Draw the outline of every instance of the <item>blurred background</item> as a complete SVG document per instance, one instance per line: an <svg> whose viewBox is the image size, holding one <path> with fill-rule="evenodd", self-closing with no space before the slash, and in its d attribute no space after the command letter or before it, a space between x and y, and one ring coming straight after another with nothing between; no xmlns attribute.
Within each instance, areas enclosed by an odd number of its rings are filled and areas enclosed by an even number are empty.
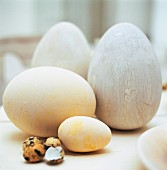
<svg viewBox="0 0 167 170"><path fill-rule="evenodd" d="M61 21L69 21L77 25L83 32L91 45L95 45L97 41L104 33L108 28L117 23L122 22L129 22L134 24L142 30L150 40L161 65L163 81L167 81L166 75L167 59L167 0L0 0L0 104L2 104L2 100L1 100L3 92L8 82L19 73L28 68L35 48L40 39L48 30L52 26Z"/></svg>

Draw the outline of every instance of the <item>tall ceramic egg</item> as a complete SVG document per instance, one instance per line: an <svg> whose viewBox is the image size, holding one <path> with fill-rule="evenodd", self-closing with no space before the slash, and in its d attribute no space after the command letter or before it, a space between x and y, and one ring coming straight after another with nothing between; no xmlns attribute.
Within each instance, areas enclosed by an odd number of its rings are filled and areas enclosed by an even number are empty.
<svg viewBox="0 0 167 170"><path fill-rule="evenodd" d="M138 28L132 24L128 23L121 23L112 27L104 34L99 43L96 49L89 69L88 76L88 81L93 88L97 99L97 106L96 113L97 117L108 125L113 128L126 130L139 128L148 123L152 119L156 112L159 106L161 95L162 82L161 77L160 66L151 45L149 41L142 31Z"/></svg>
<svg viewBox="0 0 167 170"><path fill-rule="evenodd" d="M88 43L84 35L79 28L75 25L69 22L61 22L59 23L58 23L48 30L48 31L43 37L39 43L34 53L32 61L32 67L43 66L54 66L67 69L72 71L78 74L84 78L86 78L91 57L91 51Z"/></svg>

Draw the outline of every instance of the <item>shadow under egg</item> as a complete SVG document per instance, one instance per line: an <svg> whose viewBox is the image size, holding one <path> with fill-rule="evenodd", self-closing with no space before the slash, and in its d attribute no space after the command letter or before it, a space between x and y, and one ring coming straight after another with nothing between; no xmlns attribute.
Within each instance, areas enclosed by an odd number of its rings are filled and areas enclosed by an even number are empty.
<svg viewBox="0 0 167 170"><path fill-rule="evenodd" d="M96 151L86 152L77 152L69 151L68 149L64 148L65 154L65 155L76 156L87 156L87 155L91 156L92 155L93 156L102 154L106 154L111 153L111 150L110 150L106 148L101 149Z"/></svg>
<svg viewBox="0 0 167 170"><path fill-rule="evenodd" d="M25 141L28 137L32 136L31 135L19 130L15 130L17 131L13 131L9 134L8 135L9 140L13 142L22 143L24 142L22 141Z"/></svg>

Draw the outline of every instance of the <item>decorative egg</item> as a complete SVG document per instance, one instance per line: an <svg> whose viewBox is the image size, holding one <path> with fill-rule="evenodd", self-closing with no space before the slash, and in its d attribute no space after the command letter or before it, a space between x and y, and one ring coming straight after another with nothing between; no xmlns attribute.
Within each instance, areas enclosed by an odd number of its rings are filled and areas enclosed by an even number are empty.
<svg viewBox="0 0 167 170"><path fill-rule="evenodd" d="M162 125L159 125L144 132L139 138L137 144L137 149L139 157L141 160L141 161L145 166L148 170L166 170L166 159L167 147L166 149L167 141L167 127L166 123Z"/></svg>
<svg viewBox="0 0 167 170"><path fill-rule="evenodd" d="M37 46L37 47L34 53L32 61L32 65L33 67L40 66L54 66L64 68L72 71L80 75L84 78L86 79L89 65L91 57L91 51L88 43L84 35L78 27L71 23L67 22L60 22L52 27L43 37Z"/></svg>
<svg viewBox="0 0 167 170"><path fill-rule="evenodd" d="M26 132L32 135L37 136L46 137L53 136L57 136L57 131L60 124L67 118L72 116L81 115L93 117L95 112L96 102L94 93L92 89L85 79L75 73L71 71L60 68L54 67L36 67L25 71L15 77L8 85L4 93L3 98L3 103L4 109L6 113L9 118L17 127Z"/></svg>
<svg viewBox="0 0 167 170"><path fill-rule="evenodd" d="M85 116L73 116L75 117L71 117L62 122L58 130L58 136L61 141L66 148L71 151L76 152L89 152L98 150L103 148L110 142L112 134L111 131L108 126L99 120L97 120L97 119Z"/></svg>
<svg viewBox="0 0 167 170"><path fill-rule="evenodd" d="M96 114L98 118L104 122L109 126L113 128L127 130L139 128L145 125L152 119L156 112L159 106L161 96L162 82L161 77L160 66L156 56L148 39L140 29L133 25L129 23L120 23L110 28L102 37L96 49L89 69L88 76L88 81L92 87L95 93L97 101L97 105Z"/></svg>

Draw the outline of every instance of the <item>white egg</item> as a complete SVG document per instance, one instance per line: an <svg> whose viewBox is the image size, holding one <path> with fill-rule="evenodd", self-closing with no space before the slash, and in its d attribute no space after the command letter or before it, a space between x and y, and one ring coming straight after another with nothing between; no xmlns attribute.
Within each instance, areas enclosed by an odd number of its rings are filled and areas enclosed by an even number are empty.
<svg viewBox="0 0 167 170"><path fill-rule="evenodd" d="M142 31L135 26L131 24L127 23L121 23L112 27L104 34L96 48L95 53L92 60L88 74L88 81L92 86L96 96L97 102L97 106L96 113L97 117L111 127L118 129L125 129L125 130L138 128L141 127L151 120L155 114L159 106L161 95L162 84L161 77L160 66L156 56L149 41Z"/></svg>
<svg viewBox="0 0 167 170"><path fill-rule="evenodd" d="M72 116L81 115L93 117L96 105L95 95L92 89L85 79L75 73L71 71L60 68L54 67L37 67L25 71L20 74L13 79L9 84L6 89L3 96L3 103L4 109L6 113L9 118L17 127L26 132L32 135L45 137L50 136L57 136L58 127L65 119Z"/></svg>
<svg viewBox="0 0 167 170"><path fill-rule="evenodd" d="M60 22L52 27L43 37L39 43L34 53L32 61L32 65L33 67L40 66L54 66L64 68L72 71L82 76L82 77L86 79L89 65L91 57L91 51L88 43L85 37L79 28L73 24L68 22Z"/></svg>

